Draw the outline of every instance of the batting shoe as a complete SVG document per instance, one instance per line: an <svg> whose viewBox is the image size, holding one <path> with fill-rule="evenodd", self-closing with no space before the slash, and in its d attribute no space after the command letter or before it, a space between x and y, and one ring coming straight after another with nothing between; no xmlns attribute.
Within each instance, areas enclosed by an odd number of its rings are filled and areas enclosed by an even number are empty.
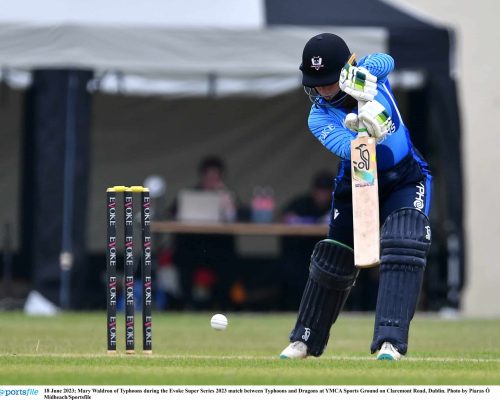
<svg viewBox="0 0 500 400"><path fill-rule="evenodd" d="M389 342L384 342L381 347L377 355L377 360L390 360L395 361L400 360L402 356L396 348Z"/></svg>
<svg viewBox="0 0 500 400"><path fill-rule="evenodd" d="M280 359L303 359L307 357L308 356L307 351L307 345L304 343L300 341L295 341L287 346L281 353L280 355Z"/></svg>

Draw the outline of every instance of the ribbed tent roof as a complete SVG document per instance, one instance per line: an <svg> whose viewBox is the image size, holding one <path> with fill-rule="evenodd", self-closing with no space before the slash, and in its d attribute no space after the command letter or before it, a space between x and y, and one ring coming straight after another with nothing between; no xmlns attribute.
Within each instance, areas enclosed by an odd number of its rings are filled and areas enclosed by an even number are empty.
<svg viewBox="0 0 500 400"><path fill-rule="evenodd" d="M141 91L145 92L203 94L216 92L222 94L253 92L273 94L292 89L300 84L297 67L303 45L309 38L320 31L334 32L343 36L358 56L379 51L388 51L396 57L398 70L410 69L431 72L448 72L452 49L449 30L435 26L382 1L353 0L348 2L327 0L289 0L285 3L279 0L211 0L209 9L205 0L171 0L167 2L156 0L141 2L111 0L104 2L96 0L65 2L61 0L47 0L41 3L33 0L9 4L0 15L0 68L23 71L41 68L74 68L95 70L97 76L106 77L100 83L103 90Z"/></svg>

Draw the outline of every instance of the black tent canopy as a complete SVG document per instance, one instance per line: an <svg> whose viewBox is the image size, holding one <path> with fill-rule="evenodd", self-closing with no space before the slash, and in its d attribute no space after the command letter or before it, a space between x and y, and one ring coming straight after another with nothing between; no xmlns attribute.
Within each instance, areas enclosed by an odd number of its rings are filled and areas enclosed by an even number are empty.
<svg viewBox="0 0 500 400"><path fill-rule="evenodd" d="M449 29L435 25L397 7L386 1L378 0L369 1L365 0L352 0L348 2L323 0L311 0L306 2L298 0L288 0L285 8L280 0L266 0L266 17L268 26L281 26L288 25L292 26L345 27L382 27L388 31L388 51L397 60L398 68L403 69L419 69L434 73L450 73L450 63L453 50L453 35Z"/></svg>

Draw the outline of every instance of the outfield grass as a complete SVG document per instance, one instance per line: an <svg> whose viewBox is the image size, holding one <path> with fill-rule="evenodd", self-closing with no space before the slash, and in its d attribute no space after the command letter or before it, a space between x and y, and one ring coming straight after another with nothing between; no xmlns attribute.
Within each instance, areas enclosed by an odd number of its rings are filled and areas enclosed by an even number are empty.
<svg viewBox="0 0 500 400"><path fill-rule="evenodd" d="M224 332L215 331L210 328L210 314L170 313L158 313L154 314L153 339L154 354L150 356L136 355L124 356L123 325L119 326L119 354L111 357L106 354L105 313L71 313L52 318L28 317L20 313L0 313L0 385L28 384L35 385L69 384L122 385L322 385L500 385L500 320L444 320L426 315L417 315L412 325L409 356L400 362L377 362L369 353L373 316L343 314L333 329L329 347L320 359L280 360L277 355L287 343L287 335L295 319L295 314L228 314L230 327ZM136 348L141 349L140 325L136 325Z"/></svg>

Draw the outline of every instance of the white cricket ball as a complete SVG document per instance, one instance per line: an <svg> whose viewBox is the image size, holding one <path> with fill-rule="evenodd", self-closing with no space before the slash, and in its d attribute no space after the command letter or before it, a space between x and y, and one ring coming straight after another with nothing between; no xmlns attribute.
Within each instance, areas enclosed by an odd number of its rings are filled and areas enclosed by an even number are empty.
<svg viewBox="0 0 500 400"><path fill-rule="evenodd" d="M222 314L216 314L212 316L211 321L211 327L216 330L224 330L227 328L228 322L227 317Z"/></svg>

